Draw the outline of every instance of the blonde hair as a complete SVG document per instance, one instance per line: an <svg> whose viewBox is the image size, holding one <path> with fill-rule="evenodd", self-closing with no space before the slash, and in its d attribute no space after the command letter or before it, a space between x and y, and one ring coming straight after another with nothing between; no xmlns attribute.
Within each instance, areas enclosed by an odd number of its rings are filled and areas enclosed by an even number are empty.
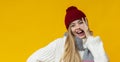
<svg viewBox="0 0 120 62"><path fill-rule="evenodd" d="M66 39L65 46L63 47L65 47L63 56L61 58L60 62L81 62L80 54L79 53L75 43L74 37L71 31L70 26L68 29L68 34Z"/></svg>

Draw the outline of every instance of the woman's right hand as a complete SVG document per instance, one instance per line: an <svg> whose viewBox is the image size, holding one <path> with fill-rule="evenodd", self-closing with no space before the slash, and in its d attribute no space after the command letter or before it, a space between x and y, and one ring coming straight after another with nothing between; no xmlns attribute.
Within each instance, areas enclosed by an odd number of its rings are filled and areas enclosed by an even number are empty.
<svg viewBox="0 0 120 62"><path fill-rule="evenodd" d="M82 25L84 26L80 28L83 29L84 33L85 32L87 39L89 36L93 36L92 35L89 29L87 21L87 18L85 16L85 20L83 17L82 20L84 25Z"/></svg>

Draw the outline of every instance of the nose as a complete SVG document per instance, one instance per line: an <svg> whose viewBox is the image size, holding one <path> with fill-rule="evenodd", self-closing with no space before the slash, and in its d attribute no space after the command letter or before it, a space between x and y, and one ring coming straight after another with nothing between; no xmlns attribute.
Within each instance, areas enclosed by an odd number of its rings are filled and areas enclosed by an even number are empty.
<svg viewBox="0 0 120 62"><path fill-rule="evenodd" d="M76 24L75 29L80 29L80 25L78 24Z"/></svg>

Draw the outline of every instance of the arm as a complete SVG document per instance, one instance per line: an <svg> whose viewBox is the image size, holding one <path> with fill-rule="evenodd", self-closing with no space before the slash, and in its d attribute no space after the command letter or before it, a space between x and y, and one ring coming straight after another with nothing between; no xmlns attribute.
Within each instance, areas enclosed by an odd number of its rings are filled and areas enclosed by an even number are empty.
<svg viewBox="0 0 120 62"><path fill-rule="evenodd" d="M45 47L38 50L30 56L27 60L27 62L54 62L55 54L54 55L55 51L56 47L55 49L56 45L56 42L59 40L56 40L54 41Z"/></svg>
<svg viewBox="0 0 120 62"><path fill-rule="evenodd" d="M102 41L101 40L99 36L98 38L98 36L94 38L93 36L89 36L87 39L86 45L87 47L91 52L94 58L94 61L97 62L109 62L109 60L104 50Z"/></svg>
<svg viewBox="0 0 120 62"><path fill-rule="evenodd" d="M102 41L101 41L100 37L96 37L94 38L90 31L89 27L88 26L87 19L85 16L85 20L83 17L82 20L84 24L84 26L80 28L83 29L86 35L87 40L86 45L86 46L91 52L94 58L94 62L109 62L108 58L104 50Z"/></svg>

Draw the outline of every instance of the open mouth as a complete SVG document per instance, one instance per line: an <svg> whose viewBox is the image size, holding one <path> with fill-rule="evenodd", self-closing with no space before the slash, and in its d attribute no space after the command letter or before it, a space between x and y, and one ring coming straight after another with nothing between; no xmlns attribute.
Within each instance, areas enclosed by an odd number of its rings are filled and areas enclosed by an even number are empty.
<svg viewBox="0 0 120 62"><path fill-rule="evenodd" d="M82 36L85 35L84 31L83 30L80 30L76 31L76 33L78 36Z"/></svg>

